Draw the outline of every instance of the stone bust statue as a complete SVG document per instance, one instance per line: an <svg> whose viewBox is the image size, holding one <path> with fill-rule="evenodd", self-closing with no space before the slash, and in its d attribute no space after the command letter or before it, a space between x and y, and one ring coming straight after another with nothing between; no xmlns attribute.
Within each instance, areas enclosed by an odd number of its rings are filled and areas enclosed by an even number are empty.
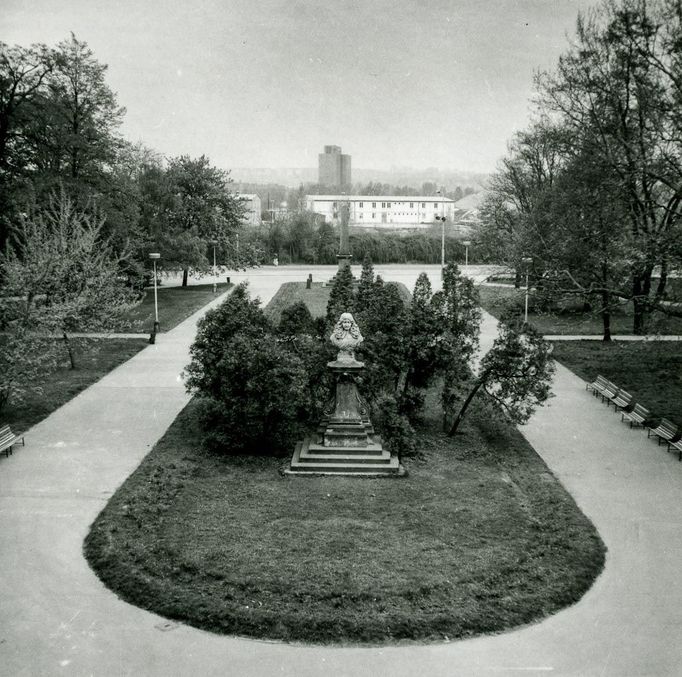
<svg viewBox="0 0 682 677"><path fill-rule="evenodd" d="M333 330L330 337L331 343L339 349L337 357L337 361L342 362L355 362L355 348L364 341L358 326L351 313L342 313Z"/></svg>

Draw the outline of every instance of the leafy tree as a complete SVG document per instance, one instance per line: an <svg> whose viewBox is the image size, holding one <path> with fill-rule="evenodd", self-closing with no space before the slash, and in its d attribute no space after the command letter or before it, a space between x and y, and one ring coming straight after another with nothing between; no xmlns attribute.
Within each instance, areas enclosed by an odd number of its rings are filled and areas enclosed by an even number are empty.
<svg viewBox="0 0 682 677"><path fill-rule="evenodd" d="M317 252L317 262L321 264L331 264L336 262L337 246L337 240L332 225L323 220L317 231L317 240L316 244Z"/></svg>
<svg viewBox="0 0 682 677"><path fill-rule="evenodd" d="M316 252L313 244L315 235L316 215L311 212L300 210L290 215L287 221L287 236L289 252L292 261L299 260L308 263L315 263Z"/></svg>
<svg viewBox="0 0 682 677"><path fill-rule="evenodd" d="M366 363L365 392L370 399L376 398L382 392L386 392L395 397L400 386L401 376L406 369L406 328L407 322L405 304L395 283L385 283L381 277L377 276L369 299L365 308L359 308L356 317L364 337L364 342L360 347L360 354Z"/></svg>
<svg viewBox="0 0 682 677"><path fill-rule="evenodd" d="M532 255L536 269L544 270L547 266L543 263L550 248L547 241L553 232L553 225L547 215L546 201L564 161L564 154L568 141L565 129L542 117L531 125L530 129L517 133L509 145L508 155L501 161L498 171L492 176L481 211L483 224L476 237L476 245L490 257L519 271L523 270L522 258Z"/></svg>
<svg viewBox="0 0 682 677"><path fill-rule="evenodd" d="M477 292L471 279L462 276L456 264L450 262L444 270L443 291L434 295L432 305L442 327L442 332L439 344L440 352L440 373L445 377L442 397L444 412L450 411L459 397L461 386L471 375L471 362L478 348L481 314Z"/></svg>
<svg viewBox="0 0 682 677"><path fill-rule="evenodd" d="M55 367L55 348L54 341L38 335L27 327L19 320L15 318L0 322L0 415L9 401L21 402L28 391L39 391L41 378ZM0 314L7 315L11 301L4 297L0 297Z"/></svg>
<svg viewBox="0 0 682 677"><path fill-rule="evenodd" d="M258 299L250 300L245 282L236 287L228 297L219 306L208 311L198 322L196 338L190 349L191 362L185 369L185 380L188 391L218 398L221 386L217 371L218 365L234 337L241 335L259 339L273 330L272 325L262 310Z"/></svg>
<svg viewBox="0 0 682 677"><path fill-rule="evenodd" d="M363 259L361 273L357 293L357 307L362 308L367 307L370 303L375 280L374 271L370 255L366 253Z"/></svg>
<svg viewBox="0 0 682 677"><path fill-rule="evenodd" d="M404 392L411 388L422 392L430 384L433 378L444 365L441 343L441 338L444 328L440 317L432 303L433 294L431 288L431 283L426 273L421 273L417 279L412 294L412 302L407 313L407 331L406 360L407 368L404 381Z"/></svg>
<svg viewBox="0 0 682 677"><path fill-rule="evenodd" d="M313 334L314 330L314 320L307 305L302 300L297 302L283 309L281 315L279 326L279 330L280 334L288 335L305 334Z"/></svg>
<svg viewBox="0 0 682 677"><path fill-rule="evenodd" d="M17 45L12 47L0 41L0 172L4 173L21 168L23 164L21 158L23 140L21 129L27 118L26 111L39 93L44 92L46 80L54 67L54 54L45 45L39 44L26 48Z"/></svg>
<svg viewBox="0 0 682 677"><path fill-rule="evenodd" d="M185 369L186 389L199 398L204 440L210 448L228 453L241 452L271 453L285 450L291 446L306 424L319 414L320 342L306 335L278 337L259 305L259 301L249 299L245 283L237 287L218 308L209 311L199 323L197 336L190 350L191 362Z"/></svg>
<svg viewBox="0 0 682 677"><path fill-rule="evenodd" d="M208 271L212 263L207 256L211 239L217 240L222 256L222 263L236 268L240 263L234 241L243 213L243 204L227 189L231 180L228 173L211 165L206 155L196 159L184 156L171 159L160 187L160 204L162 211L157 211L157 221L152 224L157 229L151 234L157 243L166 268L181 268L183 272L183 286L187 285L189 270Z"/></svg>
<svg viewBox="0 0 682 677"><path fill-rule="evenodd" d="M627 223L627 200L619 190L619 181L611 170L589 152L579 154L567 164L558 179L549 200L549 211L554 229L549 239L547 257L552 273L547 275L545 290L551 284L554 296L578 295L602 317L604 341L611 340L610 318L613 308L631 299L630 262L636 253Z"/></svg>
<svg viewBox="0 0 682 677"><path fill-rule="evenodd" d="M498 405L511 421L518 424L527 422L536 407L541 405L550 395L550 386L554 368L550 355L550 346L534 328L527 324L508 324L500 323L498 335L491 350L482 358L478 374L470 385L470 390L449 431L450 436L455 435L474 397L482 390L494 402Z"/></svg>
<svg viewBox="0 0 682 677"><path fill-rule="evenodd" d="M355 302L353 288L353 278L350 266L342 266L337 272L333 280L327 307L326 320L329 327L333 326L343 312L354 312L355 306Z"/></svg>
<svg viewBox="0 0 682 677"><path fill-rule="evenodd" d="M412 455L416 450L416 434L407 416L402 411L396 396L389 393L383 392L374 400L372 408L372 416L373 424L381 431L383 439L392 452L400 456Z"/></svg>
<svg viewBox="0 0 682 677"><path fill-rule="evenodd" d="M44 45L40 44L29 47L13 46L0 42L0 252L4 249L9 232L10 223L17 218L19 210L15 194L27 169L29 157L24 131L25 127L29 121L35 100L42 98L46 89L46 81L54 66L53 52Z"/></svg>
<svg viewBox="0 0 682 677"><path fill-rule="evenodd" d="M212 396L200 393L200 417L204 431L204 441L210 449L227 453L245 452L267 454L290 451L292 445L303 432L310 411L309 402L308 376L301 360L273 339L271 335L255 336L236 334L222 353L212 376Z"/></svg>
<svg viewBox="0 0 682 677"><path fill-rule="evenodd" d="M77 209L69 198L63 193L58 197L54 197L49 206L30 215L17 226L13 240L0 257L0 274L4 280L6 298L21 298L22 303L6 311L6 321L18 334L28 330L61 334L68 350L72 369L76 366L67 334L77 330L103 331L113 328L118 318L135 300L135 294L118 280L120 256L113 249L109 241L101 237L103 222L100 218Z"/></svg>
<svg viewBox="0 0 682 677"><path fill-rule="evenodd" d="M675 309L663 303L668 269L675 264L682 200L682 166L679 141L682 131L679 105L681 88L679 74L680 55L679 34L673 33L680 24L679 3L662 0L608 0L592 11L579 17L576 41L560 59L555 72L542 74L537 80L542 105L563 124L583 150L610 167L611 175L618 178L618 195L625 197L630 238L636 255L630 258L631 295L634 311L633 329L635 333L644 333L648 314L654 309L672 313ZM657 285L652 282L653 271L658 266L662 272Z"/></svg>

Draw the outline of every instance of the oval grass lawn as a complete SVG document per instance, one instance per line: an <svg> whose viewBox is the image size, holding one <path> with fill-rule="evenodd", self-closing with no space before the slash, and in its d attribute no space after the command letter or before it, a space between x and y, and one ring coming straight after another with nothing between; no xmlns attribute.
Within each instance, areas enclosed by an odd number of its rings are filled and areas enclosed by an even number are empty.
<svg viewBox="0 0 682 677"><path fill-rule="evenodd" d="M420 431L420 455L402 460L410 473L405 478L379 479L283 476L287 459L262 457L219 457L202 451L193 404L189 405L137 470L117 492L93 526L85 545L88 560L104 582L124 599L169 618L215 632L299 641L380 643L401 640L440 640L500 631L544 617L579 599L603 567L604 547L592 525L516 430L475 411L459 436L451 440L438 431L436 423Z"/></svg>

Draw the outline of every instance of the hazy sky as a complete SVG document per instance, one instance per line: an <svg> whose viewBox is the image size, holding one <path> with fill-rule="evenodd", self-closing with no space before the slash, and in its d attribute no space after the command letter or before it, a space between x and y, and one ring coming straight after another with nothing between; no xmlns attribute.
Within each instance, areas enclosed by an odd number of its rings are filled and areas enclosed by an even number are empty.
<svg viewBox="0 0 682 677"><path fill-rule="evenodd" d="M514 131L527 125L534 70L552 67L574 32L577 13L594 4L594 0L280 0L133 0L0 0L0 41L25 45L38 41L53 45L69 36L70 30L90 45L99 61L109 65L108 82L127 111L122 132L132 141L140 140L166 155L205 153L221 167L314 167L324 144L337 144L352 156L353 167L386 169L395 166L456 168L483 172L492 170Z"/></svg>

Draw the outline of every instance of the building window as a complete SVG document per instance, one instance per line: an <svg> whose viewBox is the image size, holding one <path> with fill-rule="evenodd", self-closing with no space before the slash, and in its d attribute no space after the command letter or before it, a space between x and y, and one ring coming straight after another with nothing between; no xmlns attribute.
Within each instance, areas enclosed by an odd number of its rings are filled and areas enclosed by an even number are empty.
<svg viewBox="0 0 682 677"><path fill-rule="evenodd" d="M426 208L426 203L422 202L422 208Z"/></svg>
<svg viewBox="0 0 682 677"><path fill-rule="evenodd" d="M359 215L359 219L361 220L363 219L363 215L361 212Z"/></svg>
<svg viewBox="0 0 682 677"><path fill-rule="evenodd" d="M376 202L372 202L372 208L376 208Z"/></svg>
<svg viewBox="0 0 682 677"><path fill-rule="evenodd" d="M363 202L360 202L359 205L360 208L363 208L364 204Z"/></svg>
<svg viewBox="0 0 682 677"><path fill-rule="evenodd" d="M391 208L391 204L389 201L387 204L388 209L389 208Z"/></svg>
<svg viewBox="0 0 682 677"><path fill-rule="evenodd" d="M333 202L333 208L335 208L336 210L337 206L337 202Z"/></svg>
<svg viewBox="0 0 682 677"><path fill-rule="evenodd" d="M412 202L410 202L410 208L413 208L414 207L414 203Z"/></svg>
<svg viewBox="0 0 682 677"><path fill-rule="evenodd" d="M376 213L373 212L372 215L372 219L375 219L376 217Z"/></svg>

